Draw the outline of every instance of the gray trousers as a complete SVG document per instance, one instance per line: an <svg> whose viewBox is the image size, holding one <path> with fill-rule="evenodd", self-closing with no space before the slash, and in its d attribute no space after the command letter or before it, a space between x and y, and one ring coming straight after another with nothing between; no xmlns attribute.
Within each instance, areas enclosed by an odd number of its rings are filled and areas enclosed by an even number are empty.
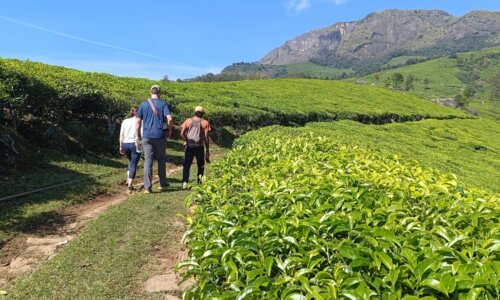
<svg viewBox="0 0 500 300"><path fill-rule="evenodd" d="M158 175L160 179L160 186L165 186L168 184L166 176L166 157L165 153L166 149L166 142L165 138L160 138L150 139L144 138L142 141L143 148L143 152L145 157L144 168L144 189L150 190L152 186L153 164L153 160L157 158L158 164Z"/></svg>

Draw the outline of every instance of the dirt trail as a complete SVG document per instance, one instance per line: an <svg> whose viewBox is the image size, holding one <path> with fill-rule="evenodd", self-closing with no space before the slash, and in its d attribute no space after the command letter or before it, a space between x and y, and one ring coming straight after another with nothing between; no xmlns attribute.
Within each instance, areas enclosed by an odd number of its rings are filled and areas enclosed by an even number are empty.
<svg viewBox="0 0 500 300"><path fill-rule="evenodd" d="M18 277L34 271L44 262L55 256L59 250L76 237L89 221L95 219L110 207L126 200L128 196L127 192L124 190L115 194L104 194L82 204L75 205L64 209L60 213L62 219L56 227L34 233L22 234L14 238L3 245L0 250L6 254L8 263L4 265L0 265L0 290L6 290ZM171 166L167 174L169 176L182 169L182 166ZM137 185L142 188L143 184Z"/></svg>

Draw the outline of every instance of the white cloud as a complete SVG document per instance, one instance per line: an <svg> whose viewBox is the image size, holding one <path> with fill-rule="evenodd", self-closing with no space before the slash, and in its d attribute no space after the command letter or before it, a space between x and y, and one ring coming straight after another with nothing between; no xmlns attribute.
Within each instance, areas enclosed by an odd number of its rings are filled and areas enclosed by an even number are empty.
<svg viewBox="0 0 500 300"><path fill-rule="evenodd" d="M340 5L345 3L349 0L332 0L332 2L336 5Z"/></svg>
<svg viewBox="0 0 500 300"><path fill-rule="evenodd" d="M311 1L309 0L289 0L287 4L287 9L288 7L289 12L293 12L298 13L308 9L310 7L311 3Z"/></svg>
<svg viewBox="0 0 500 300"><path fill-rule="evenodd" d="M286 5L289 13L300 13L310 8L312 4L312 0L287 0L287 1ZM336 5L341 5L349 1L347 0L321 0L321 1L329 3ZM318 1L320 0L316 0L314 1Z"/></svg>

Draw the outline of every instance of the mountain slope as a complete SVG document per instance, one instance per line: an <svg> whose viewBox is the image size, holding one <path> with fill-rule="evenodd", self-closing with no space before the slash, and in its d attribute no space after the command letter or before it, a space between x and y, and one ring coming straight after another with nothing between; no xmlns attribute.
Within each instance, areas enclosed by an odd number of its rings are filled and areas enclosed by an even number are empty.
<svg viewBox="0 0 500 300"><path fill-rule="evenodd" d="M500 47L477 51L460 53L456 55L435 59L420 63L374 73L361 78L352 78L347 80L352 82L369 84L379 86L386 86L393 74L398 73L402 74L406 80L411 74L415 79L413 88L406 92L427 100L439 98L454 98L458 95L464 93L467 88L471 91L470 102L469 106L478 112L480 116L487 116L496 119L500 118Z"/></svg>
<svg viewBox="0 0 500 300"><path fill-rule="evenodd" d="M323 28L306 33L288 41L283 45L273 50L261 59L258 63L274 65L284 65L294 63L311 62L321 65L342 68L353 68L357 70L364 70L383 65L392 58L403 55L417 55L432 56L479 49L500 44L500 12L480 11L473 11L461 17L455 17L443 11L437 10L387 10L381 12L373 13L359 21L337 23L329 27Z"/></svg>

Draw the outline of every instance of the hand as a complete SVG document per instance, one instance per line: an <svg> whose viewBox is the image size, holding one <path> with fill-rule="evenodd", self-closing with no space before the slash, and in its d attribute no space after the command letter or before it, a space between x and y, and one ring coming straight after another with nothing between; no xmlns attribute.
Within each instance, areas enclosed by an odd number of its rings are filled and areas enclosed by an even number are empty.
<svg viewBox="0 0 500 300"><path fill-rule="evenodd" d="M120 155L124 155L124 151L122 146L120 146L119 151Z"/></svg>
<svg viewBox="0 0 500 300"><path fill-rule="evenodd" d="M207 151L205 155L205 161L208 163L210 163L210 153Z"/></svg>

